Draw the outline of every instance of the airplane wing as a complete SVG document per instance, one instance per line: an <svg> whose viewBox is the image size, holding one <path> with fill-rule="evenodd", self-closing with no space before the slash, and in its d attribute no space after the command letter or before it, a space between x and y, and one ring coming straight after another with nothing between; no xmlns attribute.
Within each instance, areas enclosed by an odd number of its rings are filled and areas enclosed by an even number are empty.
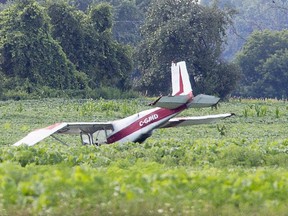
<svg viewBox="0 0 288 216"><path fill-rule="evenodd" d="M23 144L25 145L32 146L36 144L49 136L50 136L56 133L61 134L79 134L82 132L88 134L92 134L97 131L102 129L113 130L113 126L112 123L106 122L76 122L68 123L62 122L64 123L57 123L49 126L45 128L37 129L31 132L26 136L22 139L12 145L15 146L19 146Z"/></svg>
<svg viewBox="0 0 288 216"><path fill-rule="evenodd" d="M185 117L173 118L169 120L169 121L160 127L161 128L177 127L184 126L195 125L202 124L206 124L214 122L235 115L234 113L228 113L224 114L210 115L205 116L191 117Z"/></svg>

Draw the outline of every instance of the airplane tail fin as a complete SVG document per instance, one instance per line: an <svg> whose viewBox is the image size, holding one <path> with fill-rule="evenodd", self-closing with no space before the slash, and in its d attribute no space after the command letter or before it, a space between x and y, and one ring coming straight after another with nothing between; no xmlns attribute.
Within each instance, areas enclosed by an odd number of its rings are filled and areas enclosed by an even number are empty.
<svg viewBox="0 0 288 216"><path fill-rule="evenodd" d="M194 96L193 95L192 89L185 61L183 61L176 63L172 62L171 68L172 86L172 95L170 96L162 96L152 103L148 105L153 106L160 107L170 109L174 109L192 100Z"/></svg>
<svg viewBox="0 0 288 216"><path fill-rule="evenodd" d="M190 81L185 61L183 61L176 63L172 62L171 68L172 78L172 96L185 95L192 94L192 98L193 97L191 84Z"/></svg>
<svg viewBox="0 0 288 216"><path fill-rule="evenodd" d="M172 62L171 70L172 76L172 96L176 96L178 97L181 95L188 95L191 101L188 105L189 108L194 108L209 107L217 104L220 99L220 98L213 96L202 94L198 95L194 98L193 93L185 61L182 61L177 63Z"/></svg>
<svg viewBox="0 0 288 216"><path fill-rule="evenodd" d="M177 63L172 62L171 70L172 76L172 96L162 96L152 103L149 104L150 106L159 107L170 109L174 109L186 103L188 108L194 108L209 107L217 104L220 98L208 95L201 94L194 97L185 61L182 61Z"/></svg>

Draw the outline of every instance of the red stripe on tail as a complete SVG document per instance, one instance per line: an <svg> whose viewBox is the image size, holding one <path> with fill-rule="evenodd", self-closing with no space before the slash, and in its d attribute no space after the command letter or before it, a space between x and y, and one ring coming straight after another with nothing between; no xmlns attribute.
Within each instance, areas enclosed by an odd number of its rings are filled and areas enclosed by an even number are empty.
<svg viewBox="0 0 288 216"><path fill-rule="evenodd" d="M181 72L181 68L179 66L179 91L174 95L179 95L184 92L184 86Z"/></svg>

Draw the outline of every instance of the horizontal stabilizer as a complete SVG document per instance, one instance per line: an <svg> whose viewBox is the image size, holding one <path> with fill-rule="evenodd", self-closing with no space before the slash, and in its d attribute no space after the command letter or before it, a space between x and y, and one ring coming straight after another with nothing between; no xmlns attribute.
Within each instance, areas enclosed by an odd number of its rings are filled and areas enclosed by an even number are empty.
<svg viewBox="0 0 288 216"><path fill-rule="evenodd" d="M232 116L236 114L232 113L227 113L225 114L209 115L205 116L191 117L185 117L173 118L168 121L168 122L161 126L161 128L177 127L184 126L196 125L203 124L207 124L215 122L219 120L224 119Z"/></svg>
<svg viewBox="0 0 288 216"><path fill-rule="evenodd" d="M215 105L219 102L220 98L213 96L201 94L200 94L196 96L195 96L191 102L191 103L188 104L188 108L197 108L210 107Z"/></svg>
<svg viewBox="0 0 288 216"><path fill-rule="evenodd" d="M179 107L184 104L186 104L189 99L190 98L186 95L180 95L176 96L164 96L160 97L155 101L154 102L149 104L149 106L158 107L169 109L174 109Z"/></svg>

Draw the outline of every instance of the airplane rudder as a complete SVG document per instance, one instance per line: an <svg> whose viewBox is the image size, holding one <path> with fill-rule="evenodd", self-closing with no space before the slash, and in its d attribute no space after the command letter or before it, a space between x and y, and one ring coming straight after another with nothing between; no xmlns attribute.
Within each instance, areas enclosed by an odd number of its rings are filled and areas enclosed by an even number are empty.
<svg viewBox="0 0 288 216"><path fill-rule="evenodd" d="M187 62L184 61L180 62L181 71L180 69L180 71L182 79L183 87L184 94L190 94L191 91L192 93L192 88L188 72L187 68L186 63Z"/></svg>

